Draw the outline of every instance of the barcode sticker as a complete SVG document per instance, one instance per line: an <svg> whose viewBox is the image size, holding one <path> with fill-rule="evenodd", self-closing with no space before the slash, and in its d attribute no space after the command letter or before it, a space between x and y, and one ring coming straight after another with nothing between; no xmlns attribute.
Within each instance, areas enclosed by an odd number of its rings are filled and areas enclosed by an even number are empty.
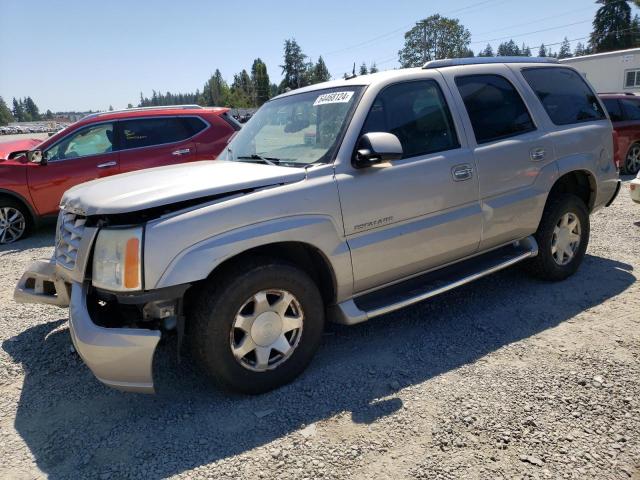
<svg viewBox="0 0 640 480"><path fill-rule="evenodd" d="M342 92L336 92L320 95L315 101L313 105L314 106L337 103L348 103L352 97L354 92L352 91L344 91Z"/></svg>

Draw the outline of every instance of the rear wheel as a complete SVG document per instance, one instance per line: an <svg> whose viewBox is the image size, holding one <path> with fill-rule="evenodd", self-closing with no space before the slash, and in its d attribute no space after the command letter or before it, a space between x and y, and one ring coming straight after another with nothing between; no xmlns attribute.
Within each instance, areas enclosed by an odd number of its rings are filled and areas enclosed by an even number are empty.
<svg viewBox="0 0 640 480"><path fill-rule="evenodd" d="M622 173L626 174L635 175L640 171L640 143L634 143L630 148L625 159L624 164L622 169Z"/></svg>
<svg viewBox="0 0 640 480"><path fill-rule="evenodd" d="M193 312L193 328L190 333L195 355L201 366L218 384L227 389L254 394L271 390L289 382L303 371L318 348L322 336L324 321L324 307L321 296L316 285L306 273L294 266L273 259L239 265L233 271L242 273L229 274L210 280L202 292Z"/></svg>
<svg viewBox="0 0 640 480"><path fill-rule="evenodd" d="M0 244L9 244L27 236L31 227L31 218L29 213L25 207L19 202L9 197L0 197Z"/></svg>
<svg viewBox="0 0 640 480"><path fill-rule="evenodd" d="M563 280L576 272L584 257L588 244L590 232L590 224L588 211L583 201L575 195L569 194L562 194L549 199L545 208L538 230L535 235L539 249L538 256L532 259L529 265L532 273L539 278L551 281Z"/></svg>

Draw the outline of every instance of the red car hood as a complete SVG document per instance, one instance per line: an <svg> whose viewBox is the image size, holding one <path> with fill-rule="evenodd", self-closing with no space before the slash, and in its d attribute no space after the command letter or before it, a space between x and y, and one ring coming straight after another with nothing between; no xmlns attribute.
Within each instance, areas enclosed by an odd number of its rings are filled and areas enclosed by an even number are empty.
<svg viewBox="0 0 640 480"><path fill-rule="evenodd" d="M0 161L7 159L12 152L30 150L41 143L43 141L39 139L21 139L5 142L0 142Z"/></svg>

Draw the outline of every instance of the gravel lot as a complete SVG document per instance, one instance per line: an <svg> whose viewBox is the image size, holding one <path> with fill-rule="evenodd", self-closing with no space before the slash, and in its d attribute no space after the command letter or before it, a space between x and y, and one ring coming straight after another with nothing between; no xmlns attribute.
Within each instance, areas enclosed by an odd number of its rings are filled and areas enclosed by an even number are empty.
<svg viewBox="0 0 640 480"><path fill-rule="evenodd" d="M66 311L51 307L14 304L11 290L25 267L34 259L51 255L53 232L50 228L23 242L0 250L0 478L225 478L334 479L567 478L640 479L640 281L640 206L629 201L628 178L614 206L593 216L592 241L580 273L563 283L549 284L531 280L516 267L418 306L352 328L329 325L321 351L301 379L275 392L256 397L227 396L204 382L188 358L177 364L172 341L160 346L155 364L159 394L152 396L118 393L99 384L71 348Z"/></svg>

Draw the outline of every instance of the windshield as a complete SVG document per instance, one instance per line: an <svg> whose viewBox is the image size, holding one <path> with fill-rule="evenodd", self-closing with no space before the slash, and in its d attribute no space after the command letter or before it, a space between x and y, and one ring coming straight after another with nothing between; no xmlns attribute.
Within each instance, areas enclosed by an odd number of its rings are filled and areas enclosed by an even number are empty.
<svg viewBox="0 0 640 480"><path fill-rule="evenodd" d="M220 159L302 167L312 164L330 162L360 93L363 87L340 87L292 95L266 103L238 133Z"/></svg>

